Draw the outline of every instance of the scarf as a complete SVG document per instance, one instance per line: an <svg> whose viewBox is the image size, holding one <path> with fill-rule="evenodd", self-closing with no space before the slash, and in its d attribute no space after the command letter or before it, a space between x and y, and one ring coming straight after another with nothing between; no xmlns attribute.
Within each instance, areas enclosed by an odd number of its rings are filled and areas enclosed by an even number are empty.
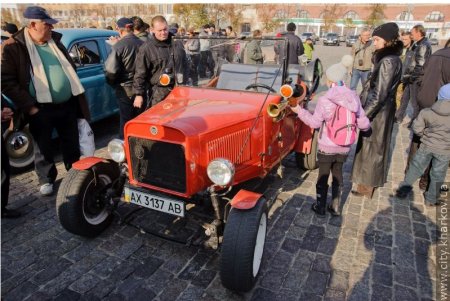
<svg viewBox="0 0 450 301"><path fill-rule="evenodd" d="M42 61L34 43L31 38L27 27L25 29L24 33L26 45L30 58L32 66L32 78L36 93L36 98L39 103L52 103L52 99L47 78ZM68 78L71 86L71 91L74 96L84 93L84 89L75 71L72 66L64 55L59 49L53 39L52 39L47 42L61 65L62 69Z"/></svg>

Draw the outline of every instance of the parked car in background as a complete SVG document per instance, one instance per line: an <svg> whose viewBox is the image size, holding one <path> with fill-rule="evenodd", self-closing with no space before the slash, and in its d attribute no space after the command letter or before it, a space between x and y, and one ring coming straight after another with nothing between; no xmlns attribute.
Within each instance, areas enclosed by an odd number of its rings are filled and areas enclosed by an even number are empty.
<svg viewBox="0 0 450 301"><path fill-rule="evenodd" d="M173 88L166 98L126 124L124 131L125 140L114 139L108 144L109 159L94 157L85 158L75 163L62 181L56 201L57 216L62 226L69 232L86 237L96 237L112 223L116 209L126 209L136 213L138 208L145 208L151 216L164 218L170 225L178 224L183 230L189 220L197 226L192 235L202 233L201 242L207 247L215 249L221 247L219 266L222 285L231 290L241 292L249 291L256 282L263 257L268 220L268 209L275 200L249 183L261 179L278 170L281 174L281 160L293 151L297 155L300 167L309 160L310 168L316 168L317 132L306 126L290 108L289 104L296 105L305 98L309 99L318 86L322 73L321 61L317 59L306 65L286 64L286 60L281 60L281 64L255 64L223 63L215 77L209 81L200 82L200 86L194 87L172 82ZM169 239L171 233L162 227L149 225L145 231ZM273 57L275 53L272 47L266 47L266 57ZM174 74L161 74L161 79L170 78L175 79ZM286 56L288 47L284 43L281 48ZM282 38L272 42L287 43ZM202 214L195 214L198 209L203 209ZM152 219L147 216L140 216L145 220ZM161 80L160 85L170 84Z"/></svg>
<svg viewBox="0 0 450 301"><path fill-rule="evenodd" d="M339 42L346 42L346 36L344 35L339 35Z"/></svg>
<svg viewBox="0 0 450 301"><path fill-rule="evenodd" d="M104 72L104 63L111 49L110 43L105 42L112 36L119 36L116 31L96 29L55 29L55 31L61 33L63 36L61 41L67 49L77 68L77 73L84 88L91 115L91 122L100 120L118 112L118 106L113 88L106 82ZM15 131L8 130L3 134L6 142L6 147L10 160L12 171L16 173L30 168L34 161L34 153L33 140L27 126L21 130Z"/></svg>
<svg viewBox="0 0 450 301"><path fill-rule="evenodd" d="M305 32L301 34L300 37L303 43L307 42L306 41L306 39L310 38L312 41L314 45L316 43L316 39L314 33L310 32Z"/></svg>
<svg viewBox="0 0 450 301"><path fill-rule="evenodd" d="M338 46L340 45L339 38L337 34L338 33L328 33L325 37L324 41L323 39L323 44L328 46L329 45L334 45Z"/></svg>
<svg viewBox="0 0 450 301"><path fill-rule="evenodd" d="M439 45L439 40L436 38L430 38L429 41L430 44L433 45Z"/></svg>
<svg viewBox="0 0 450 301"><path fill-rule="evenodd" d="M346 46L348 47L352 47L354 43L355 44L358 39L359 36L357 35L349 35L346 40Z"/></svg>

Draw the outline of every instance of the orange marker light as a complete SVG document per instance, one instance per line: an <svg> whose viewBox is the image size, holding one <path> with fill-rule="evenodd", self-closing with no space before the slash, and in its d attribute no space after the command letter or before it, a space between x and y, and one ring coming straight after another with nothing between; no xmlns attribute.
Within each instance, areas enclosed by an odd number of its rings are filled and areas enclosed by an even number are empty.
<svg viewBox="0 0 450 301"><path fill-rule="evenodd" d="M280 93L283 97L288 98L292 96L293 94L293 88L288 84L286 84L280 87Z"/></svg>
<svg viewBox="0 0 450 301"><path fill-rule="evenodd" d="M166 74L162 74L159 79L160 84L163 86L165 86L169 85L171 80L169 75Z"/></svg>

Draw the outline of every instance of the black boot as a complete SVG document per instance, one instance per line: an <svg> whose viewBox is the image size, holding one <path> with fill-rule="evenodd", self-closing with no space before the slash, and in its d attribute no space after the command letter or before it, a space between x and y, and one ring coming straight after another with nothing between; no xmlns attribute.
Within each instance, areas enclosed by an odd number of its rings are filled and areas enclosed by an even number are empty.
<svg viewBox="0 0 450 301"><path fill-rule="evenodd" d="M327 197L328 185L322 185L316 184L316 201L311 207L314 212L320 217L325 217L325 210L327 199Z"/></svg>
<svg viewBox="0 0 450 301"><path fill-rule="evenodd" d="M341 215L340 210L340 203L342 192L342 186L338 185L332 185L332 201L330 205L329 204L328 209L332 215L336 216L340 216Z"/></svg>

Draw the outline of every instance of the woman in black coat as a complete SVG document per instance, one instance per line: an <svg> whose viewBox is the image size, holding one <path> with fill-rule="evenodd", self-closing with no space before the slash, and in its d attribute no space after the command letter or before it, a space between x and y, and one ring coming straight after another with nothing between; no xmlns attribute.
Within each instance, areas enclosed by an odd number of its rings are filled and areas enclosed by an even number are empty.
<svg viewBox="0 0 450 301"><path fill-rule="evenodd" d="M391 22L379 26L372 32L373 42L376 50L372 59L373 63L372 73L368 81L370 81L364 90L361 96L361 101L366 114L371 122L372 131L360 134L356 151L352 173L352 182L358 184L356 190L351 192L355 195L364 195L371 198L376 187L382 187L387 179L390 146L396 108L395 101L396 90L401 78L402 63L399 57L402 51L403 46L399 38L399 29L397 25Z"/></svg>

